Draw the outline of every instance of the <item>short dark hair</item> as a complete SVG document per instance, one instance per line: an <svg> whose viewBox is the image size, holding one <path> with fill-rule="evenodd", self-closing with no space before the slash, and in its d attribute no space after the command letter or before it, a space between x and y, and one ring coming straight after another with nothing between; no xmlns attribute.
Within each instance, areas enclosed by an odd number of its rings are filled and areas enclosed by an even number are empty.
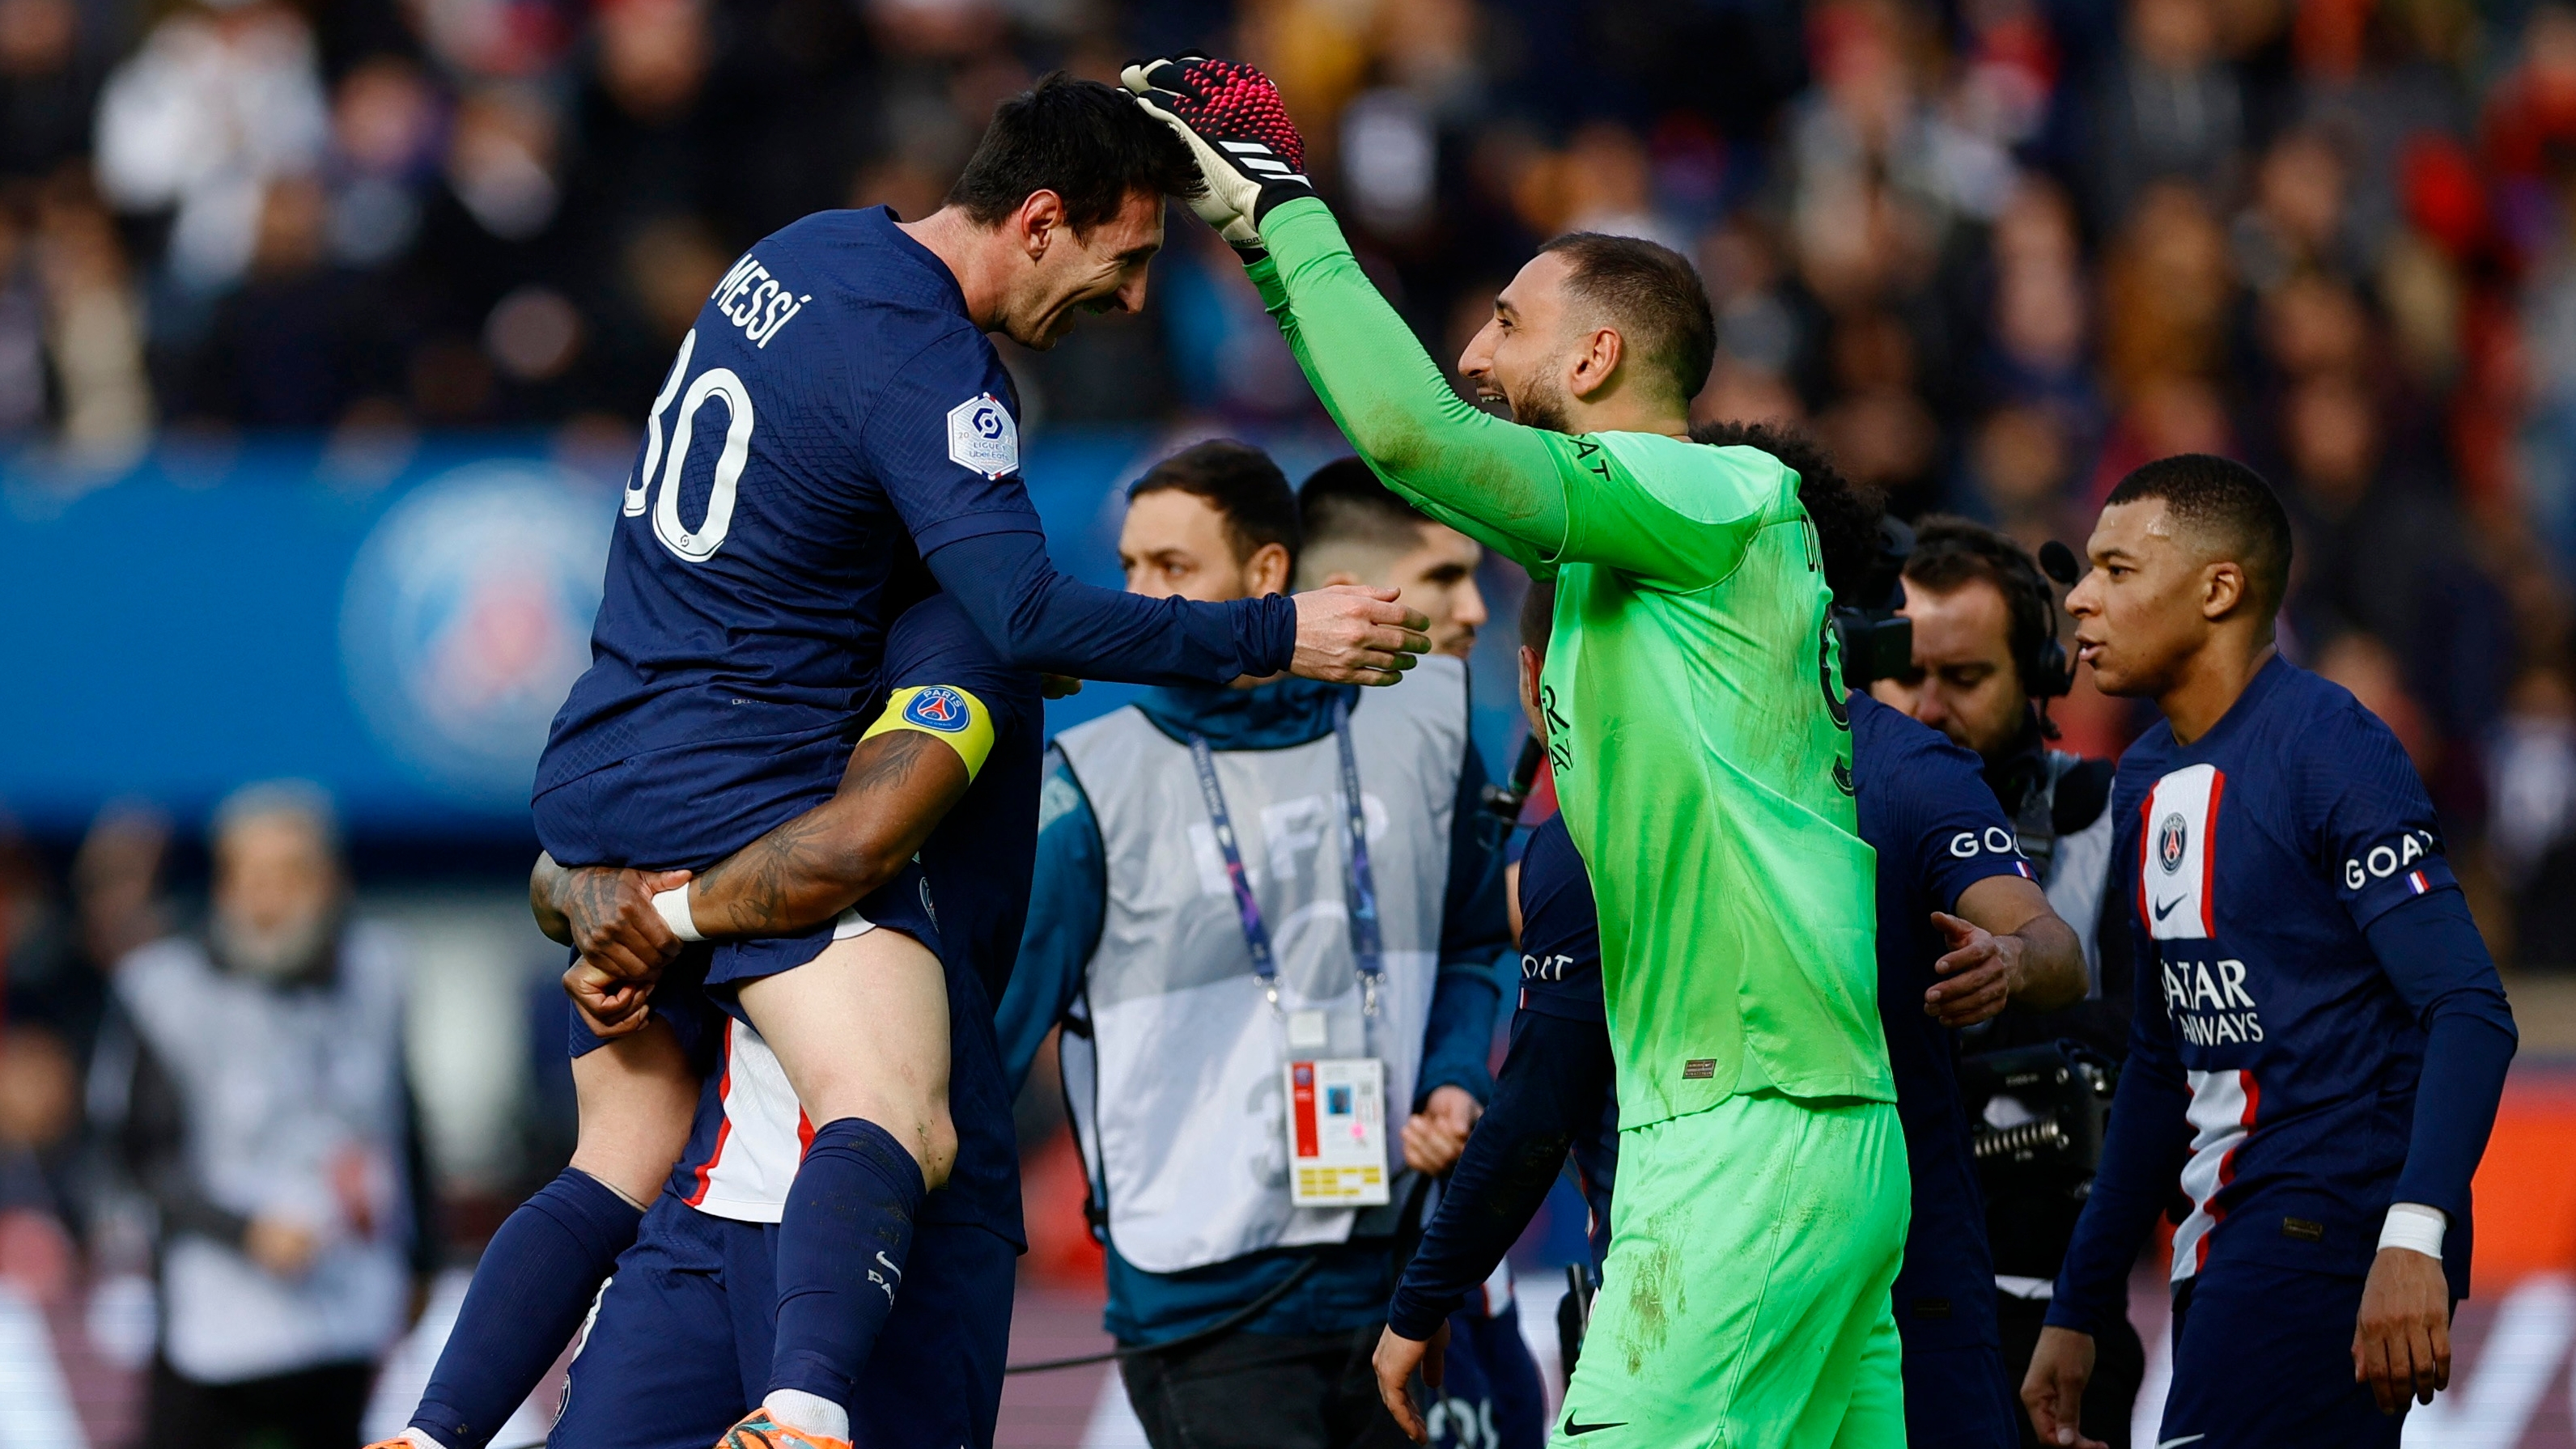
<svg viewBox="0 0 2576 1449"><path fill-rule="evenodd" d="M1748 446L1769 454L1799 475L1799 498L1816 527L1826 583L1837 602L1874 608L1880 600L1858 597L1865 590L1881 550L1880 529L1885 513L1885 497L1876 489L1853 483L1842 474L1821 447L1804 433L1781 424L1723 421L1699 424L1689 433L1694 442L1715 446Z"/></svg>
<svg viewBox="0 0 2576 1449"><path fill-rule="evenodd" d="M1034 88L1002 102L946 199L980 225L991 226L1014 211L1034 192L1050 189L1062 199L1068 223L1077 234L1115 218L1132 194L1196 196L1204 187L1185 142L1140 107L1133 95L1118 87L1070 77L1059 70L1040 79Z"/></svg>
<svg viewBox="0 0 2576 1449"><path fill-rule="evenodd" d="M2032 555L2009 537L1973 520L1953 515L1929 515L1915 524L1915 547L1903 567L1903 577L1933 594L1946 595L1980 580L1996 590L2007 607L2007 646L2026 692L2039 692L2042 650L2056 635L2057 599Z"/></svg>
<svg viewBox="0 0 2576 1449"><path fill-rule="evenodd" d="M1156 492L1177 491L1199 498L1215 509L1222 519L1237 562L1244 562L1263 546L1275 543L1286 549L1292 569L1303 542L1296 497L1278 466L1259 448L1231 439L1214 439L1188 447L1156 463L1128 489L1128 501Z"/></svg>
<svg viewBox="0 0 2576 1449"><path fill-rule="evenodd" d="M1539 251L1563 255L1571 267L1569 286L1575 296L1603 308L1618 323L1624 340L1636 349L1641 359L1665 371L1683 400L1695 397L1706 383L1716 353L1716 330L1708 297L1700 275L1685 257L1653 241L1595 233L1568 233L1546 242Z"/></svg>
<svg viewBox="0 0 2576 1449"><path fill-rule="evenodd" d="M1524 596L1519 616L1520 644L1543 656L1547 653L1552 634L1553 610L1557 589L1556 581L1552 578L1532 580Z"/></svg>
<svg viewBox="0 0 2576 1449"><path fill-rule="evenodd" d="M2105 507L2161 499L2179 522L2204 534L2245 571L2248 592L2267 631L2286 594L2293 552L2291 524L2279 497L2258 473L2235 461L2207 454L2180 454L2148 462L2130 473L2109 493Z"/></svg>
<svg viewBox="0 0 2576 1449"><path fill-rule="evenodd" d="M1376 544L1408 543L1411 533L1430 520L1382 482L1362 459L1352 455L1324 465L1311 474L1296 492L1305 550L1347 540Z"/></svg>

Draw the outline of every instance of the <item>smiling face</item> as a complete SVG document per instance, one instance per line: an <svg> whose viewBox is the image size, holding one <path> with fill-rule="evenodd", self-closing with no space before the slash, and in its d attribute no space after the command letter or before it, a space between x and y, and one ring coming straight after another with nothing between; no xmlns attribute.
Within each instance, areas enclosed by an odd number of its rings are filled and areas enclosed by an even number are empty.
<svg viewBox="0 0 2576 1449"><path fill-rule="evenodd" d="M2160 696L2177 686L2191 657L2208 642L2217 623L2245 599L2245 569L2235 561L2212 558L2204 544L2174 518L2164 498L2106 506L2086 548L2093 568L2067 595L2066 608L2078 621L2075 638L2078 661L2092 668L2097 688L2114 696Z"/></svg>
<svg viewBox="0 0 2576 1449"><path fill-rule="evenodd" d="M1547 252L1533 258L1495 299L1493 315L1468 343L1457 364L1462 375L1473 384L1479 401L1503 401L1520 424L1556 431L1568 431L1568 379L1579 359L1581 344L1589 340L1589 331L1576 325L1568 286L1572 265L1561 253Z"/></svg>
<svg viewBox="0 0 2576 1449"><path fill-rule="evenodd" d="M1080 233L1065 223L1062 203L1051 191L1034 192L1016 213L1002 221L1027 259L1003 309L1000 328L1015 341L1034 350L1049 350L1068 334L1083 314L1140 311L1146 298L1148 265L1163 243L1165 207L1162 196L1131 192L1117 215Z"/></svg>

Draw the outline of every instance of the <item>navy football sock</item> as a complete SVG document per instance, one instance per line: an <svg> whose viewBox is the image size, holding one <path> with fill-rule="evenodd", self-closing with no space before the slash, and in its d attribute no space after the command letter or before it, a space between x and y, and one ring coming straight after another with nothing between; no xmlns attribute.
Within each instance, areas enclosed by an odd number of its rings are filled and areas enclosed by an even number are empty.
<svg viewBox="0 0 2576 1449"><path fill-rule="evenodd" d="M411 1424L451 1449L480 1449L535 1388L579 1327L617 1258L637 1238L642 1212L589 1174L568 1167L511 1214L488 1244Z"/></svg>
<svg viewBox="0 0 2576 1449"><path fill-rule="evenodd" d="M848 1404L855 1379L894 1303L913 1236L913 1219L927 1190L918 1163L890 1133L865 1119L843 1117L816 1131L792 1182L778 1236L776 1340L769 1388L807 1392L838 1406Z"/></svg>

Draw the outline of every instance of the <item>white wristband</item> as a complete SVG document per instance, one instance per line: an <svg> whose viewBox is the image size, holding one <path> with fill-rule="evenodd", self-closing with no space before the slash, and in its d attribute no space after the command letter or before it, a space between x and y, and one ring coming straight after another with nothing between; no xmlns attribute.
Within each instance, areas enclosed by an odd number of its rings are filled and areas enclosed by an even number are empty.
<svg viewBox="0 0 2576 1449"><path fill-rule="evenodd" d="M2448 1216L2442 1210L2414 1203L2394 1203L2389 1208L2378 1243L2378 1249L2405 1248L2440 1261Z"/></svg>
<svg viewBox="0 0 2576 1449"><path fill-rule="evenodd" d="M689 903L689 887L684 885L657 893L653 898L653 906L681 941L695 943L704 939L695 926Z"/></svg>

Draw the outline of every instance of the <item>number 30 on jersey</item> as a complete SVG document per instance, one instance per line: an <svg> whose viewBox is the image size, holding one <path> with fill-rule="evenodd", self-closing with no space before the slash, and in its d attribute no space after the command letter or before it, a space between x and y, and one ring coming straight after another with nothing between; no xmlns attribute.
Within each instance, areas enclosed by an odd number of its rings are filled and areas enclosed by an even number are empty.
<svg viewBox="0 0 2576 1449"><path fill-rule="evenodd" d="M703 563L721 548L730 527L740 477L746 463L756 416L752 400L740 377L727 367L710 368L683 387L697 338L693 328L683 340L671 371L648 413L646 447L641 465L625 489L622 512L626 517L651 513L654 536L673 554L687 563ZM689 452L699 412L710 400L721 400L727 411L726 436L714 468L704 515L694 530L681 522L680 473ZM664 419L676 396L680 403L665 447Z"/></svg>

